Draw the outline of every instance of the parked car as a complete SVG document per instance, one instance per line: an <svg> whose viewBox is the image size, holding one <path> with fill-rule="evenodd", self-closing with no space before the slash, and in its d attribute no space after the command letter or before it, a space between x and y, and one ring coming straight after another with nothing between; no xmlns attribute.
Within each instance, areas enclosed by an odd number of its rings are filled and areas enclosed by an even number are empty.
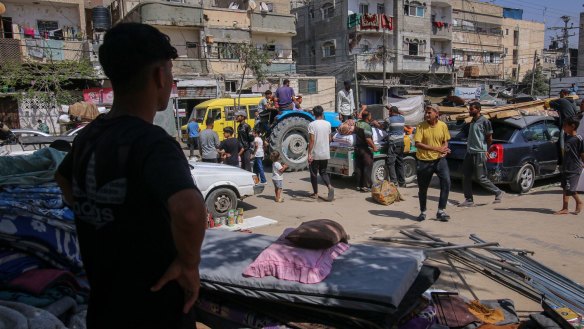
<svg viewBox="0 0 584 329"><path fill-rule="evenodd" d="M496 184L509 184L513 192L524 193L530 190L537 179L551 177L559 174L557 159L559 154L557 143L561 132L557 118L546 116L524 116L492 120L493 134L493 144L488 151L487 158L488 177ZM463 174L462 165L466 152L466 139L468 128L468 124L448 143L451 151L447 158L450 172L452 178L462 178Z"/></svg>
<svg viewBox="0 0 584 329"><path fill-rule="evenodd" d="M45 133L38 130L32 129L11 129L11 132L18 138L22 136L43 136L47 137L52 135L51 134Z"/></svg>
<svg viewBox="0 0 584 329"><path fill-rule="evenodd" d="M236 209L238 205L238 201L246 197L262 193L264 189L264 185L259 183L259 180L255 174L237 167L220 164L199 162L190 161L191 174L196 185L202 193L205 200L208 211L215 217L226 216L230 209Z"/></svg>

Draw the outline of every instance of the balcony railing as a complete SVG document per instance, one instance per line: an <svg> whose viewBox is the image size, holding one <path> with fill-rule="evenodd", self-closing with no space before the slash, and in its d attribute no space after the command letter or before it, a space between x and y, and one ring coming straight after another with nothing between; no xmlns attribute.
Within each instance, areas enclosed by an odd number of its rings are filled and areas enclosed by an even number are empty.
<svg viewBox="0 0 584 329"><path fill-rule="evenodd" d="M266 12L268 13L253 13L251 16L251 28L252 32L256 32L273 33L280 34L295 35L296 31L294 19L294 16L290 15L282 15Z"/></svg>
<svg viewBox="0 0 584 329"><path fill-rule="evenodd" d="M89 57L89 45L87 41L62 40L44 39L38 39L28 38L26 39L0 39L0 62L10 59L20 61L26 60L41 63L68 60L81 60Z"/></svg>
<svg viewBox="0 0 584 329"><path fill-rule="evenodd" d="M386 33L392 33L394 28L393 23L393 17L383 14L353 14L348 17L347 24L349 31L372 32L381 32L386 31Z"/></svg>
<svg viewBox="0 0 584 329"><path fill-rule="evenodd" d="M450 40L452 37L452 25L448 23L440 22L432 22L432 37L435 38L440 38Z"/></svg>
<svg viewBox="0 0 584 329"><path fill-rule="evenodd" d="M208 74L209 72L207 60L198 58L191 58L179 57L173 61L173 75L177 76L194 75Z"/></svg>

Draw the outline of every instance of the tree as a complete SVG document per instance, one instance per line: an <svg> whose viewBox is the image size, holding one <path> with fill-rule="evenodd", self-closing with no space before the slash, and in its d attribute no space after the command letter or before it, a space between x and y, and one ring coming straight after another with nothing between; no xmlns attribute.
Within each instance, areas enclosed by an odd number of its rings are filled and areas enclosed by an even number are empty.
<svg viewBox="0 0 584 329"><path fill-rule="evenodd" d="M245 76L248 70L252 73L258 83L260 83L264 81L268 72L268 66L271 65L273 54L264 48L258 48L257 46L247 43L240 43L236 44L236 51L242 64L243 69L240 86L238 94L238 104L239 106Z"/></svg>
<svg viewBox="0 0 584 329"><path fill-rule="evenodd" d="M0 85L21 92L16 96L20 102L24 98L35 98L40 100L44 104L45 116L52 118L49 121L55 130L50 109L61 104L71 104L80 100L80 97L66 88L73 84L73 79L92 79L96 76L92 64L87 60L73 61L75 60L65 60L63 61L55 61L48 63L37 63L30 61L21 62L13 61L9 61L3 62L0 66Z"/></svg>
<svg viewBox="0 0 584 329"><path fill-rule="evenodd" d="M549 85L545 77L542 72L542 69L540 65L537 65L534 76L532 70L527 71L522 81L523 85L527 85L525 92L527 93L531 91L532 83L532 75L533 77L533 95L547 95L549 91Z"/></svg>

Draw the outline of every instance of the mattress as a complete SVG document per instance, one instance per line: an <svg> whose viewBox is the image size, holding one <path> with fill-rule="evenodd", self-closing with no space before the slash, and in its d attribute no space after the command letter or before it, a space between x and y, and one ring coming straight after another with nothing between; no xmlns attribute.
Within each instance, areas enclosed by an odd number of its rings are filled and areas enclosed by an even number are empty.
<svg viewBox="0 0 584 329"><path fill-rule="evenodd" d="M352 146L355 144L355 140L356 136L354 134L350 135L342 135L338 133L335 133L333 136L333 142L346 146Z"/></svg>
<svg viewBox="0 0 584 329"><path fill-rule="evenodd" d="M277 302L300 303L311 305L324 305L362 311L393 313L397 308L419 273L425 256L421 250L406 249L354 244L334 262L332 271L325 280L317 284L302 284L297 282L280 280L273 277L257 278L246 278L241 273L260 253L265 248L275 241L277 237L254 234L208 230L202 248L202 258L200 266L201 285L206 290Z"/></svg>

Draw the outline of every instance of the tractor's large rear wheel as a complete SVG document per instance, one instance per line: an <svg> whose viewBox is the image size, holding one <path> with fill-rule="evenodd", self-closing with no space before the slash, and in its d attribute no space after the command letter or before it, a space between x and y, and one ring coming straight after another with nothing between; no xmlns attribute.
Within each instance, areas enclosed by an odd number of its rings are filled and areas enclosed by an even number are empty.
<svg viewBox="0 0 584 329"><path fill-rule="evenodd" d="M307 152L308 148L308 125L310 121L301 117L289 117L279 122L272 130L270 137L270 149L273 150L279 151L281 155L281 162L287 164L290 170L297 171L307 169L307 164L308 156Z"/></svg>

